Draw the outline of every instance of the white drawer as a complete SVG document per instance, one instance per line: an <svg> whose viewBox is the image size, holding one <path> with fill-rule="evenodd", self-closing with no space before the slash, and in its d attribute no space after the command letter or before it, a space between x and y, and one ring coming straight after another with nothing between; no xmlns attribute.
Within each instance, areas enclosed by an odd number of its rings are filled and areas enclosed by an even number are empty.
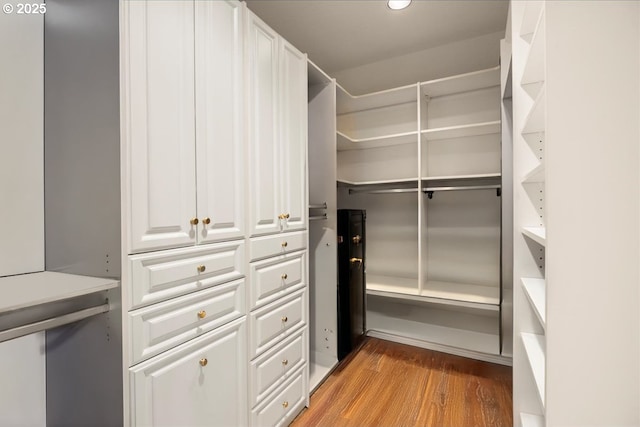
<svg viewBox="0 0 640 427"><path fill-rule="evenodd" d="M129 369L131 401L130 426L243 426L247 424L247 400L246 361L242 356L246 350L245 319L242 318L141 363Z"/></svg>
<svg viewBox="0 0 640 427"><path fill-rule="evenodd" d="M245 276L244 241L234 241L216 244L209 244L193 248L169 250L147 254L130 256L128 273L129 295L129 310L162 301L239 278Z"/></svg>
<svg viewBox="0 0 640 427"><path fill-rule="evenodd" d="M174 299L130 312L129 317L129 323L131 334L129 357L129 365L133 365L218 327L245 314L245 284L243 278L230 283L203 290Z"/></svg>
<svg viewBox="0 0 640 427"><path fill-rule="evenodd" d="M251 261L268 257L287 254L293 252L303 249L307 247L307 232L291 232L287 233L283 233L261 237L250 238L250 257Z"/></svg>
<svg viewBox="0 0 640 427"><path fill-rule="evenodd" d="M264 354L258 359L251 363L250 368L250 380L251 406L256 405L278 386L287 380L291 374L306 363L306 349L308 344L306 337L306 327L303 330Z"/></svg>
<svg viewBox="0 0 640 427"><path fill-rule="evenodd" d="M250 264L250 305L251 309L258 307L273 301L289 293L299 285L306 284L306 252L300 252L292 254L279 256L256 262Z"/></svg>
<svg viewBox="0 0 640 427"><path fill-rule="evenodd" d="M266 306L255 311L250 314L250 328L251 334L250 347L250 359L262 353L270 347L283 339L296 329L305 324L307 320L306 309L306 299L305 290L301 290L291 295Z"/></svg>
<svg viewBox="0 0 640 427"><path fill-rule="evenodd" d="M306 400L305 391L307 387L303 368L280 390L263 406L255 409L252 413L252 426L257 427L270 427L282 425L286 425L302 408Z"/></svg>

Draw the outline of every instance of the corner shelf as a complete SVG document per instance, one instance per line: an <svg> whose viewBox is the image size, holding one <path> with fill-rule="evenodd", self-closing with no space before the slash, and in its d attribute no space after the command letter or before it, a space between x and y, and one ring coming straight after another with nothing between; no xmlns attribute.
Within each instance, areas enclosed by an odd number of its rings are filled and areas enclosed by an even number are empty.
<svg viewBox="0 0 640 427"><path fill-rule="evenodd" d="M533 240L543 246L546 246L546 229L543 227L522 227L522 234L527 237Z"/></svg>
<svg viewBox="0 0 640 427"><path fill-rule="evenodd" d="M521 337L538 392L542 406L545 407L545 338L540 335L528 333L521 333Z"/></svg>
<svg viewBox="0 0 640 427"><path fill-rule="evenodd" d="M499 86L500 78L500 66L487 69L424 82L420 84L422 93L430 97L436 97L449 95L476 90L492 87Z"/></svg>
<svg viewBox="0 0 640 427"><path fill-rule="evenodd" d="M546 284L544 279L530 278L521 278L522 285L526 296L536 315L543 328L546 329Z"/></svg>
<svg viewBox="0 0 640 427"><path fill-rule="evenodd" d="M544 10L539 15L535 30L532 36L528 54L525 65L521 81L521 85L526 85L546 80L544 76L545 70L545 27Z"/></svg>
<svg viewBox="0 0 640 427"><path fill-rule="evenodd" d="M364 149L386 147L413 143L413 144L417 143L417 131L372 137L364 138L352 138L345 134L337 130L337 151Z"/></svg>
<svg viewBox="0 0 640 427"><path fill-rule="evenodd" d="M362 181L351 181L344 179L337 178L337 183L339 187L360 186L382 186L397 185L402 186L408 188L417 188L418 178L411 178L392 180L384 180ZM415 183L414 187L409 187L406 185L411 183Z"/></svg>
<svg viewBox="0 0 640 427"><path fill-rule="evenodd" d="M492 134L496 134L501 132L501 120L495 121L478 123L454 126L422 130L421 133L427 140L437 140L458 138L474 136L478 136Z"/></svg>
<svg viewBox="0 0 640 427"><path fill-rule="evenodd" d="M352 95L341 86L336 84L337 89L336 98L337 113L338 115L351 113L361 111L387 107L395 105L417 102L417 93L416 84L409 85L392 89L360 95Z"/></svg>

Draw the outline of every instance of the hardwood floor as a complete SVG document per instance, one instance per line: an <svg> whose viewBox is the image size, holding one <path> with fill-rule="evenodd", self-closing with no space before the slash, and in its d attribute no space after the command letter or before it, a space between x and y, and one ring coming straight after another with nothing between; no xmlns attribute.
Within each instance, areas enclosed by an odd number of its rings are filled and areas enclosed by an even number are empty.
<svg viewBox="0 0 640 427"><path fill-rule="evenodd" d="M420 426L451 427L512 426L512 371L510 367L492 364L381 340L368 338L359 351L344 361L311 397L310 408L302 412L292 423L293 427L313 426L330 427L354 426L361 427L381 427Z"/></svg>

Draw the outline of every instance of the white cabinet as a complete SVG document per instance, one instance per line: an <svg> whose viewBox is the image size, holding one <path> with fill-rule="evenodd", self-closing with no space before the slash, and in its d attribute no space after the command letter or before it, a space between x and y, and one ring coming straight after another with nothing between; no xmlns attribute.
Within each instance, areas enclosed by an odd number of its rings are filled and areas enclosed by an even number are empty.
<svg viewBox="0 0 640 427"><path fill-rule="evenodd" d="M130 370L132 389L132 398L131 424L139 426L241 426L247 424L246 366L245 358L239 356L245 353L246 339L244 318L227 325L137 366Z"/></svg>
<svg viewBox="0 0 640 427"><path fill-rule="evenodd" d="M306 228L307 206L306 196L307 70L306 56L285 41L253 14L249 13L248 27L249 109L249 150L250 154L251 236Z"/></svg>
<svg viewBox="0 0 640 427"><path fill-rule="evenodd" d="M128 249L130 253L188 245L243 236L244 173L243 160L243 33L242 4L235 1L206 2L180 1L128 2L123 4L123 67L124 129L123 133L125 166L126 217L130 222Z"/></svg>

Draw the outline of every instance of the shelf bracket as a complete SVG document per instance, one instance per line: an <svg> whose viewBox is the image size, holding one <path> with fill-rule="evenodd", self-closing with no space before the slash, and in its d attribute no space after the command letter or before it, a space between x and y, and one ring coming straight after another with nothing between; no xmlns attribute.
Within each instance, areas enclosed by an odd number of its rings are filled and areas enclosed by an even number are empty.
<svg viewBox="0 0 640 427"><path fill-rule="evenodd" d="M426 191L426 193L428 197L428 199L433 199L434 191Z"/></svg>
<svg viewBox="0 0 640 427"><path fill-rule="evenodd" d="M501 197L501 188L497 188L496 191L496 195L497 197Z"/></svg>

